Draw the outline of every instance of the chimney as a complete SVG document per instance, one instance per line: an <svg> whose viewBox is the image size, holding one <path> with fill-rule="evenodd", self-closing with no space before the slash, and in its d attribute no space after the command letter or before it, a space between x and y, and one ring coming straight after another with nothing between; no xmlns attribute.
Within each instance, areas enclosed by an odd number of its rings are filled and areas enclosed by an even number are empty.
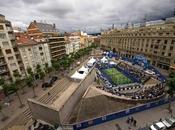
<svg viewBox="0 0 175 130"><path fill-rule="evenodd" d="M36 20L34 20L35 25L36 24Z"/></svg>
<svg viewBox="0 0 175 130"><path fill-rule="evenodd" d="M53 27L55 30L56 26L55 23L53 23Z"/></svg>

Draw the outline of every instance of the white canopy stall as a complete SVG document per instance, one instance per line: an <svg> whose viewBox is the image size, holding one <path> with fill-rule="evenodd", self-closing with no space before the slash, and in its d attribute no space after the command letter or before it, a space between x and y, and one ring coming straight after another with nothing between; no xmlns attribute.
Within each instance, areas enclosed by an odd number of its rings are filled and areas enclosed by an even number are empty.
<svg viewBox="0 0 175 130"><path fill-rule="evenodd" d="M108 59L105 57L104 56L101 60L102 63L108 63Z"/></svg>
<svg viewBox="0 0 175 130"><path fill-rule="evenodd" d="M88 68L83 65L78 71L78 72L82 71L86 73L88 73L89 68Z"/></svg>
<svg viewBox="0 0 175 130"><path fill-rule="evenodd" d="M83 72L82 74L80 71L80 73L76 71L71 77L73 79L81 80L85 78L87 74L88 73Z"/></svg>
<svg viewBox="0 0 175 130"><path fill-rule="evenodd" d="M88 68L89 67L92 67L96 61L97 60L92 57L87 63Z"/></svg>

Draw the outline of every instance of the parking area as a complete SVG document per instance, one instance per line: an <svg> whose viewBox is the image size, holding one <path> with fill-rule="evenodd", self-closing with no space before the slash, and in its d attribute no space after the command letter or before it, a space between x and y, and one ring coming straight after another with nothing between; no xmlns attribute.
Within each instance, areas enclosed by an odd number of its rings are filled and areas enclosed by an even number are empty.
<svg viewBox="0 0 175 130"><path fill-rule="evenodd" d="M143 127L152 125L152 124L157 122L161 119L164 120L166 118L170 118L171 116L167 108L168 106L168 104L158 107L154 108L141 112L125 117L115 120L98 125L87 128L84 130L139 130L139 128L143 128ZM129 123L127 123L127 118L132 116L136 121L136 126L132 125ZM175 102L172 102L172 114L175 115ZM173 130L175 130L175 128L170 129Z"/></svg>

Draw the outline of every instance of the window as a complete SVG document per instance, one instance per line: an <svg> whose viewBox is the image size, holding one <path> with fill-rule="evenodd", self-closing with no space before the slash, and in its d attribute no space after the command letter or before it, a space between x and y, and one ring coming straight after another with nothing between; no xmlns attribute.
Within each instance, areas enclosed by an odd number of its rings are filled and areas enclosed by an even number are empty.
<svg viewBox="0 0 175 130"><path fill-rule="evenodd" d="M9 65L12 67L16 67L16 63L13 63Z"/></svg>
<svg viewBox="0 0 175 130"><path fill-rule="evenodd" d="M158 45L156 45L155 44L154 49L158 49Z"/></svg>
<svg viewBox="0 0 175 130"><path fill-rule="evenodd" d="M13 60L14 59L13 56L11 56L7 58L9 59L7 60Z"/></svg>
<svg viewBox="0 0 175 130"><path fill-rule="evenodd" d="M175 42L175 40L172 40L171 44L174 44Z"/></svg>
<svg viewBox="0 0 175 130"><path fill-rule="evenodd" d="M164 54L166 53L162 52L162 56L164 56Z"/></svg>
<svg viewBox="0 0 175 130"><path fill-rule="evenodd" d="M167 49L166 48L166 46L163 46L163 50Z"/></svg>
<svg viewBox="0 0 175 130"><path fill-rule="evenodd" d="M5 52L6 50L6 54L11 54L11 52L12 54L11 49L6 49Z"/></svg>
<svg viewBox="0 0 175 130"><path fill-rule="evenodd" d="M42 47L39 47L39 50L42 50Z"/></svg>
<svg viewBox="0 0 175 130"><path fill-rule="evenodd" d="M153 44L151 44L151 48L153 48Z"/></svg>
<svg viewBox="0 0 175 130"><path fill-rule="evenodd" d="M159 33L160 36L164 35L162 34L164 33Z"/></svg>
<svg viewBox="0 0 175 130"><path fill-rule="evenodd" d="M4 29L3 25L0 25L0 30L4 30Z"/></svg>
<svg viewBox="0 0 175 130"><path fill-rule="evenodd" d="M4 33L0 33L0 39L6 39L6 34Z"/></svg>
<svg viewBox="0 0 175 130"><path fill-rule="evenodd" d="M168 56L171 56L171 53L168 53Z"/></svg>
<svg viewBox="0 0 175 130"><path fill-rule="evenodd" d="M161 40L157 40L157 43L160 43Z"/></svg>
<svg viewBox="0 0 175 130"><path fill-rule="evenodd" d="M41 52L40 55L43 56L43 52Z"/></svg>
<svg viewBox="0 0 175 130"><path fill-rule="evenodd" d="M164 44L167 44L167 40L166 41L165 39Z"/></svg>
<svg viewBox="0 0 175 130"><path fill-rule="evenodd" d="M154 51L155 54L157 54L157 51Z"/></svg>
<svg viewBox="0 0 175 130"><path fill-rule="evenodd" d="M8 47L9 45L9 43L7 42L2 42L2 44L4 47Z"/></svg>
<svg viewBox="0 0 175 130"><path fill-rule="evenodd" d="M170 46L170 50L173 50L173 46Z"/></svg>

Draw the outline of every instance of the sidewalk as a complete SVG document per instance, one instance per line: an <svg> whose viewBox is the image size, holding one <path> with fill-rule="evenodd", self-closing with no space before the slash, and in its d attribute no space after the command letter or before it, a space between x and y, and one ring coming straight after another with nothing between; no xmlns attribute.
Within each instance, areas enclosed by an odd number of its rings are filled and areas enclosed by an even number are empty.
<svg viewBox="0 0 175 130"><path fill-rule="evenodd" d="M168 105L169 104L167 104L154 108L141 112L131 115L130 115L131 117L132 115L137 122L137 126L135 127L133 126L132 125L130 130L138 130L138 128L142 127L149 126L154 122L159 121L160 118L165 119L165 117L171 117L171 115L169 114L167 109ZM125 116L127 117L125 117L108 122L94 126L84 129L87 130L118 130L118 127L117 129L116 124L118 124L121 129L122 130L129 130L129 127L130 125L126 123L126 121L129 116ZM175 115L175 102L172 102L173 115Z"/></svg>
<svg viewBox="0 0 175 130"><path fill-rule="evenodd" d="M19 108L20 105L18 97L15 95L17 94L13 94L9 97L14 100L12 101L14 102L11 102L9 106L4 106L2 111L9 117L7 120L2 122L1 119L0 122L0 129L4 128L4 126L5 126L12 120L19 115L28 107L27 100L29 98L33 98L33 92L32 88L26 87L24 89L26 93L24 94L22 94L22 91L19 91L19 94L24 105L25 103L25 105L23 108ZM37 95L36 99L43 95L45 93L47 93L47 91L49 88L47 90L43 90L41 86L42 85L42 81L37 82L38 86L36 88L35 86L35 91ZM45 81L47 81L49 77L49 75L57 75L59 79L60 78L63 78L59 75L61 74L57 72L57 74L53 73L48 75L45 77ZM80 65L78 66L71 71L75 71L79 66L80 68ZM81 66L86 60L86 58L84 58L84 61L82 61ZM2 118L1 112L0 114L0 119ZM7 98L6 100L8 101ZM86 57L88 57L87 55ZM69 71L68 73L70 73Z"/></svg>
<svg viewBox="0 0 175 130"><path fill-rule="evenodd" d="M24 91L27 93L23 94L22 95L22 90L19 91L19 94L22 101L25 106L22 108L18 107L20 106L20 104L19 100L15 93L11 95L10 94L10 99L14 99L13 100L10 104L9 106L5 106L4 104L3 109L2 111L6 114L5 115L9 117L6 121L1 121L0 119L0 129L1 129L9 123L11 119L12 119L18 115L27 108L28 104L27 103L27 99L29 98L33 98L34 95L33 92L32 88L26 87L25 86ZM36 98L38 98L48 90L43 90L42 86L41 88L42 83L41 79L40 81L37 81L37 87L35 87L35 91L37 96ZM46 82L49 78L49 76L46 76L45 78ZM1 120L2 116L0 113L0 118ZM6 101L8 101L7 97L5 100Z"/></svg>

